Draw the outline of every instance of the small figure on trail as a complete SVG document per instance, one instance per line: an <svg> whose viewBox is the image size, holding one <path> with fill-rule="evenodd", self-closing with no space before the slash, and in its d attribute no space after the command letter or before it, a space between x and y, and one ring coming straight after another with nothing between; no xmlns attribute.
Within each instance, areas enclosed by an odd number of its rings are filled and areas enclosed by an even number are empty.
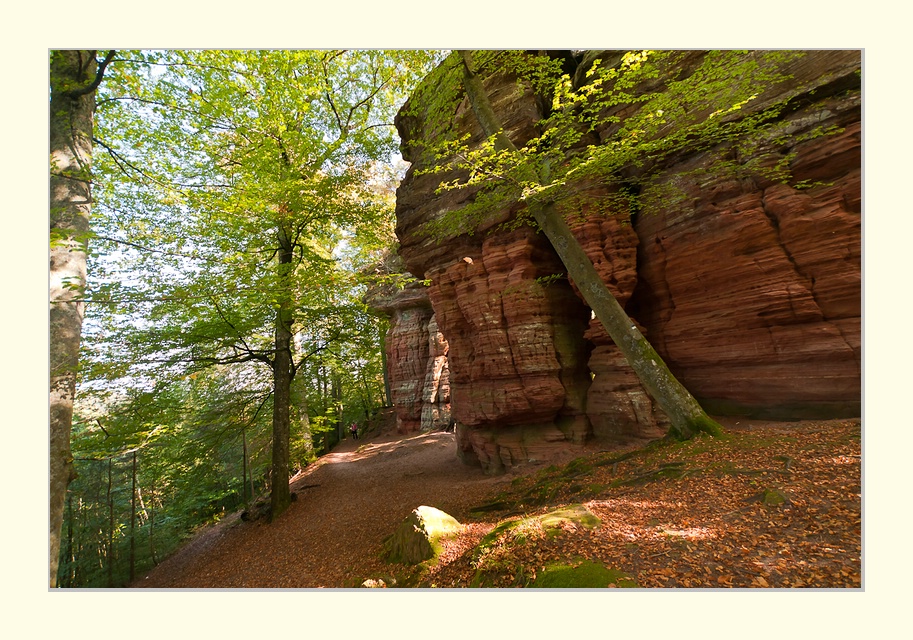
<svg viewBox="0 0 913 640"><path fill-rule="evenodd" d="M349 430L353 438L353 439L357 440L358 438L358 427L356 422L351 423Z"/></svg>

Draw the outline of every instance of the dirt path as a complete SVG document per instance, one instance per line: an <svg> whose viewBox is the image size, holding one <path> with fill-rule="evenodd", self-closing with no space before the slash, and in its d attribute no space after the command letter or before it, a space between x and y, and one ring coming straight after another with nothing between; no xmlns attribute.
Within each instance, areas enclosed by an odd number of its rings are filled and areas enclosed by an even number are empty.
<svg viewBox="0 0 913 640"><path fill-rule="evenodd" d="M326 455L293 480L292 489L299 497L275 524L263 521L244 523L235 514L206 531L135 583L135 587L158 588L307 588L356 586L373 571L380 571L383 565L378 559L383 539L392 533L398 523L420 504L438 507L460 520L468 509L511 480L511 476L488 477L478 468L466 466L456 458L454 435L440 432L406 437L390 435L371 440L345 440L330 454Z"/></svg>

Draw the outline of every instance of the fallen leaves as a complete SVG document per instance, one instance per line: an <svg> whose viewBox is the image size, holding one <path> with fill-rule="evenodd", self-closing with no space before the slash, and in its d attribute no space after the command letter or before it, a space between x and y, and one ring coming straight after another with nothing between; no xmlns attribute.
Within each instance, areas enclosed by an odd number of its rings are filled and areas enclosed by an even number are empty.
<svg viewBox="0 0 913 640"><path fill-rule="evenodd" d="M505 548L501 561L509 556L517 566L533 566L543 555L554 561L581 556L630 573L641 587L730 588L858 588L861 584L860 423L853 421L826 421L791 425L773 424L768 428L755 424L751 432L734 432L722 441L701 440L655 448L620 460L617 456L606 465L597 457L576 463L576 467L592 466L585 482L607 487L584 504L603 521L593 532L566 531L553 540L530 541L522 547ZM534 489L547 487L552 500L540 510L553 509L578 498L568 485L560 486L561 469L552 470L551 475L541 473L513 486L514 501L520 501ZM468 585L469 567L440 567L436 581L438 585L458 587ZM665 468L684 472L659 477ZM510 496L500 495L499 502L510 505Z"/></svg>
<svg viewBox="0 0 913 640"><path fill-rule="evenodd" d="M799 423L753 423L751 431L731 430L723 440L700 437L686 443L658 445L637 451L599 453L525 477L499 481L481 477L477 470L452 464L452 450L420 453L422 437L372 446L371 454L337 452L308 472L308 481L322 485L306 492L276 524L238 524L209 544L190 544L186 553L163 564L142 586L187 587L353 587L371 579L387 581L403 568L379 561L382 541L411 510L424 503L443 509L464 523L460 533L445 543L443 555L418 586L460 588L476 583L496 587L525 587L551 564L585 559L621 571L643 588L860 588L862 579L860 422L856 421L811 421ZM581 502L602 521L596 529L564 525L548 535L536 529L503 531L482 555L475 547L511 514L536 515ZM786 496L784 501L753 496Z"/></svg>

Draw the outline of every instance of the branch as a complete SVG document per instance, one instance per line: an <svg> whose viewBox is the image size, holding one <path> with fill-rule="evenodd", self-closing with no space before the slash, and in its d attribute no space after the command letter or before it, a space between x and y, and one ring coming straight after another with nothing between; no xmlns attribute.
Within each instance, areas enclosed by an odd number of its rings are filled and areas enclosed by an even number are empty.
<svg viewBox="0 0 913 640"><path fill-rule="evenodd" d="M161 249L156 249L148 247L128 241L101 235L96 235L93 237L103 240L111 242L116 244L128 246L147 252L192 259L221 264L219 260L203 256L188 254L180 252L173 252Z"/></svg>
<svg viewBox="0 0 913 640"><path fill-rule="evenodd" d="M243 346L243 349L239 349L236 344L231 347L237 351L241 351L251 355L255 353L247 343L243 335L230 320L228 320L217 302L215 295L211 296L211 301L215 308L219 316L235 333ZM264 361L271 365L271 362L267 357Z"/></svg>
<svg viewBox="0 0 913 640"><path fill-rule="evenodd" d="M161 186L167 187L171 186L178 187L183 185L171 185L158 179L154 176L148 174L125 158L110 146L93 136L92 141L108 151L118 166L126 176L130 177L130 172L125 169L124 165L150 181Z"/></svg>
<svg viewBox="0 0 913 640"><path fill-rule="evenodd" d="M99 418L95 418L98 425L104 433L105 435L105 439L106 439L111 436L110 435L106 430L102 424L101 420Z"/></svg>
<svg viewBox="0 0 913 640"><path fill-rule="evenodd" d="M125 165L141 176L153 183L166 187L175 188L184 196L184 189L193 189L232 188L232 184L220 183L198 184L188 183L166 182L146 172L138 167L110 146L98 139L93 137L92 141L107 150L126 177L132 177L128 171L124 168Z"/></svg>
<svg viewBox="0 0 913 640"><path fill-rule="evenodd" d="M95 79L87 86L67 91L61 95L71 98L77 98L95 91L101 82L106 68L113 59L115 54L115 50L110 50L102 62L98 66Z"/></svg>
<svg viewBox="0 0 913 640"><path fill-rule="evenodd" d="M152 100L133 96L115 96L101 99L95 106L100 107L110 103L122 101L127 101L164 107L170 111L176 111L185 113L194 116L210 120L214 129L219 129L232 132L246 138L243 133L236 127L226 123L216 117L203 113L198 110L189 109L175 104L170 104L156 100Z"/></svg>
<svg viewBox="0 0 913 640"><path fill-rule="evenodd" d="M346 127L343 123L340 115L333 100L330 90L332 87L329 76L329 71L327 65L327 59L325 56L321 63L324 79L324 93L336 119L340 132L346 131ZM333 57L341 56L341 52L335 54Z"/></svg>

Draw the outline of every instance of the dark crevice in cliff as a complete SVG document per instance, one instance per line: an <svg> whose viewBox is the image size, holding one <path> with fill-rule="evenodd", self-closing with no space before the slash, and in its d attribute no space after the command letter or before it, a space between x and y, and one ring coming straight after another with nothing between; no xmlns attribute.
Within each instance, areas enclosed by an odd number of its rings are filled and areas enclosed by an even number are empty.
<svg viewBox="0 0 913 640"><path fill-rule="evenodd" d="M669 280L666 275L667 265L667 252L661 238L657 236L653 239L652 246L641 244L637 247L636 260L638 278L631 296L624 308L632 319L648 329L652 326L666 327L676 312L676 304L669 287ZM664 333L660 331L652 333L649 338L654 347L664 358L668 357ZM657 291L641 276L648 263L652 264L657 274L655 281L661 284L665 291ZM636 217L632 215L632 223L637 230ZM657 306L656 301L665 300L666 304Z"/></svg>
<svg viewBox="0 0 913 640"><path fill-rule="evenodd" d="M799 95L787 101L779 119L784 119L788 116L803 109L811 107L829 98L834 98L861 91L861 75L853 74L839 76L833 80L817 87L813 90Z"/></svg>
<svg viewBox="0 0 913 640"><path fill-rule="evenodd" d="M509 323L505 310L503 295L503 291L497 295L497 302L500 314L500 322L503 329L504 335L508 345L510 354L510 360L513 376L522 379L516 357L519 345L514 344L514 340L512 340Z"/></svg>
<svg viewBox="0 0 913 640"><path fill-rule="evenodd" d="M815 290L815 278L805 273L781 237L780 224L778 217L767 207L766 197L762 194L761 201L761 209L768 220L776 237L777 243L798 277L797 280L806 283L806 288L824 320L829 320L825 315ZM792 307L792 295L790 295L790 303Z"/></svg>
<svg viewBox="0 0 913 640"><path fill-rule="evenodd" d="M815 286L817 281L814 276L807 274L798 263L781 237L779 220L776 215L769 210L764 197L762 196L761 203L763 212L768 219L776 235L778 245L795 272L797 276L797 281L806 283L805 287L814 302L816 307L821 315L821 320L835 329L840 335L847 348L858 365L860 365L860 358L840 326L840 324L827 316L824 311L826 307L822 304ZM800 316L801 312L795 309L793 303L794 296L788 290L790 306L796 317Z"/></svg>

